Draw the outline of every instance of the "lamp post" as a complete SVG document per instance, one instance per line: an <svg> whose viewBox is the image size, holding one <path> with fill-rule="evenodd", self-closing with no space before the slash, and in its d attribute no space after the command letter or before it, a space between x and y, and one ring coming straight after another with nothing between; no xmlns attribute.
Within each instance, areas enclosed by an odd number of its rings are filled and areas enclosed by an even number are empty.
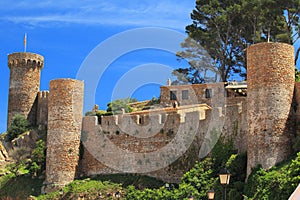
<svg viewBox="0 0 300 200"><path fill-rule="evenodd" d="M225 168L221 170L219 174L220 182L221 186L222 185L224 189L224 200L226 200L226 187L229 183L230 177L231 175L229 171Z"/></svg>
<svg viewBox="0 0 300 200"><path fill-rule="evenodd" d="M118 199L120 199L121 196L120 191L118 191L115 193L115 197Z"/></svg>
<svg viewBox="0 0 300 200"><path fill-rule="evenodd" d="M189 196L188 199L189 200L194 200L193 196Z"/></svg>
<svg viewBox="0 0 300 200"><path fill-rule="evenodd" d="M208 195L208 199L210 200L214 200L215 193L213 189L210 189L207 194Z"/></svg>

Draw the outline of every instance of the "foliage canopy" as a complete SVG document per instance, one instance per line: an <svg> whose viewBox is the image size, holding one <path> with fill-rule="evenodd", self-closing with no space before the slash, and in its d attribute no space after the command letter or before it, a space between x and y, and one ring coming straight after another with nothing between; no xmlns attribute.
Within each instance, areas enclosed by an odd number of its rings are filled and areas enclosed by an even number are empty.
<svg viewBox="0 0 300 200"><path fill-rule="evenodd" d="M179 82L200 83L205 82L205 74L207 70L207 65L213 66L220 76L220 81L227 81L232 75L238 74L245 78L246 70L246 48L252 44L265 41L282 42L293 44L299 39L300 33L300 27L299 23L300 13L300 4L299 0L287 0L283 1L277 0L254 0L250 1L242 0L233 1L229 0L197 0L195 8L191 14L192 24L186 26L186 30L188 37L181 45L184 50L177 53L178 59L186 59L191 67L175 69L173 73L177 78ZM296 50L295 64L296 63L300 52L300 46Z"/></svg>
<svg viewBox="0 0 300 200"><path fill-rule="evenodd" d="M16 138L21 134L29 130L29 126L27 121L25 117L22 115L18 114L13 117L12 122L7 131L6 139L7 141L11 141Z"/></svg>

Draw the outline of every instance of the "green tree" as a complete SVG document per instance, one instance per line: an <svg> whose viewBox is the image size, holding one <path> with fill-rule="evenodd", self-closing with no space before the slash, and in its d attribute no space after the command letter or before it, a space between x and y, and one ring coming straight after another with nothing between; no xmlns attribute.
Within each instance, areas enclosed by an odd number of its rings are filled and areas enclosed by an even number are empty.
<svg viewBox="0 0 300 200"><path fill-rule="evenodd" d="M286 189L288 193L289 194L290 194L296 189L300 182L300 152L298 152L297 155L298 156L294 159L292 161L289 167L288 166L288 170L286 170L287 176L289 178L288 181L284 182L286 183Z"/></svg>
<svg viewBox="0 0 300 200"><path fill-rule="evenodd" d="M189 83L198 84L206 82L212 82L210 81L216 82L218 77L216 76L218 73L214 67L213 61L205 49L200 45L193 39L188 36L182 44L181 42L181 47L184 48L184 51L177 52L178 60L186 60L189 64L189 68L181 68L174 70L172 74L177 77L177 81L172 84L184 84Z"/></svg>
<svg viewBox="0 0 300 200"><path fill-rule="evenodd" d="M35 148L32 153L31 158L31 162L29 166L29 170L32 175L35 176L39 175L44 169L45 171L46 153L46 149L45 142L42 140L38 140L35 145Z"/></svg>
<svg viewBox="0 0 300 200"><path fill-rule="evenodd" d="M121 113L124 108L125 113L128 113L132 111L132 108L127 104L138 101L134 98L133 99L131 98L126 98L124 99L119 99L111 102L107 104L107 112L115 114L117 113Z"/></svg>
<svg viewBox="0 0 300 200"><path fill-rule="evenodd" d="M205 158L204 160L196 164L190 171L186 172L182 178L182 182L180 185L184 184L188 184L192 186L198 190L200 194L198 194L200 199L205 199L207 195L207 193L213 184L216 180L216 177L214 177L213 168L212 170L213 165L212 160L211 158Z"/></svg>
<svg viewBox="0 0 300 200"><path fill-rule="evenodd" d="M254 0L250 1L242 1L243 15L243 20L246 26L245 38L250 44L265 41L283 42L293 44L299 39L299 18L300 8L299 10L300 2L297 0L288 0L284 1L272 0Z"/></svg>
<svg viewBox="0 0 300 200"><path fill-rule="evenodd" d="M197 0L195 9L191 13L192 24L185 27L189 38L182 43L183 51L177 52L178 59L186 59L191 66L188 68L181 68L174 70L173 74L178 77L178 82L185 80L190 83L198 83L203 80L203 70L206 70L205 62L214 66L215 70L219 72L221 81L226 81L231 75L238 74L245 77L246 70L245 57L246 57L245 50L251 44L264 41L285 42L293 45L299 38L299 22L300 4L299 0L288 0L284 1L274 0L254 0L250 1L242 0L233 1L229 0ZM296 50L295 64L298 58L300 49L299 46ZM187 41L194 40L194 42L187 43ZM202 48L195 48L196 45ZM210 57L206 57L207 53Z"/></svg>
<svg viewBox="0 0 300 200"><path fill-rule="evenodd" d="M293 44L297 43L296 42L300 37L300 22L299 24L300 16L300 4L299 0L289 0L287 1L280 1L276 3L278 3L280 2L282 9L283 11L284 9L285 15L287 17L284 17L285 21L285 28L286 34L288 37L288 43ZM295 61L296 63L299 56L300 50L299 46L296 51L296 56Z"/></svg>
<svg viewBox="0 0 300 200"><path fill-rule="evenodd" d="M242 73L245 61L243 49L247 46L241 39L241 34L243 29L243 25L240 18L242 9L240 0L236 1L224 0L220 1L214 0L204 0L202 1L196 1L196 6L191 15L193 22L192 24L187 26L186 30L190 37L198 43L198 45L205 49L211 58L211 61L220 75L220 81L226 81L230 74L231 73Z"/></svg>
<svg viewBox="0 0 300 200"><path fill-rule="evenodd" d="M23 115L18 114L13 117L12 122L7 131L6 139L7 141L11 141L16 138L21 134L29 130L29 128L28 123L26 119Z"/></svg>

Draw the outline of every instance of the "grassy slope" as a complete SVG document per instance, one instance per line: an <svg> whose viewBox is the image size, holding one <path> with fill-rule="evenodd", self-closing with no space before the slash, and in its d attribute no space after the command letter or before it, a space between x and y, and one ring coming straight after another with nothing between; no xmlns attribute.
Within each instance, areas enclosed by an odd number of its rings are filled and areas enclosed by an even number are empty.
<svg viewBox="0 0 300 200"><path fill-rule="evenodd" d="M123 189L129 185L133 185L137 188L141 189L146 188L157 188L163 185L163 182L162 182L150 177L126 174L120 174L99 176L91 178L76 180L67 186L63 190L63 194L59 194L59 192L56 192L45 195L41 195L40 191L43 184L43 180L37 178L33 179L30 176L22 175L14 178L12 174L8 174L8 175L0 177L0 199L7 196L14 198L26 199L30 196L39 196L38 199L53 199L57 198L72 199L76 199L79 197L87 196L95 198L101 196L106 199L110 199L116 191L122 191L123 195L125 194L125 190Z"/></svg>
<svg viewBox="0 0 300 200"><path fill-rule="evenodd" d="M113 196L116 191L121 191L123 198L126 194L128 185L134 185L137 189L152 188L158 188L163 186L163 182L157 180L146 176L141 176L129 174L120 174L100 176L78 180L76 180L63 189L63 194L57 192L45 195L40 195L43 180L39 179L33 179L29 176L25 174L16 177L12 174L7 174L7 175L0 177L0 199L9 196L15 198L26 199L31 195L38 196L38 199L76 199L83 197L93 199L114 199ZM267 171L263 171L260 167L253 171L246 184L239 182L245 193L251 199L287 199L299 183L300 177L300 152L299 154ZM237 185L234 185L234 181L232 179L231 185L228 189L228 194L232 192L233 189L237 189ZM146 189L148 190L155 193L155 190ZM236 179L238 177L232 177Z"/></svg>

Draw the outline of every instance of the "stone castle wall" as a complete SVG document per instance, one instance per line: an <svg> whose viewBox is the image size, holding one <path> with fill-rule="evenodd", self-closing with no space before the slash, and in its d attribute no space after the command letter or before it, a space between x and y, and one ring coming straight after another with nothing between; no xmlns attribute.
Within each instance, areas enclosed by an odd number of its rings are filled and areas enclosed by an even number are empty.
<svg viewBox="0 0 300 200"><path fill-rule="evenodd" d="M48 119L48 101L49 91L40 91L37 96L37 126L41 129L45 129L47 127Z"/></svg>
<svg viewBox="0 0 300 200"><path fill-rule="evenodd" d="M50 81L50 90L48 100L48 120L47 143L46 172L46 178L45 183L46 187L45 191L51 191L61 187L73 181L78 163L82 121L83 99L83 89L84 85L82 81L70 79L59 79Z"/></svg>
<svg viewBox="0 0 300 200"><path fill-rule="evenodd" d="M246 130L247 125L245 97L240 97L236 98L227 98L225 104L222 108L210 109L204 106L200 106L198 110L196 108L184 107L172 108L158 112L152 111L121 115L109 116L102 117L100 125L96 117L83 117L83 127L82 138L84 149L83 156L81 162L81 174L89 176L99 174L126 173L138 173L145 174L170 182L178 182L184 173L192 167L199 158L199 152L203 150L205 146L213 145L219 135L213 136L214 129L223 133L223 137L227 139L232 139L236 148L241 152L245 152L247 147ZM213 117L213 112L218 115ZM183 147L181 141L185 141ZM222 124L221 130L218 126ZM169 153L166 153L169 147Z"/></svg>
<svg viewBox="0 0 300 200"><path fill-rule="evenodd" d="M294 88L294 76L295 72L294 59L294 50L292 45L281 43L261 43L250 46L247 50L247 80L248 118L248 161L247 174L251 174L251 169L258 164L262 164L263 169L267 169L288 158L291 153L291 140L293 136L293 125L290 119L292 110L291 110Z"/></svg>
<svg viewBox="0 0 300 200"><path fill-rule="evenodd" d="M260 43L249 47L247 54L248 77L247 82L248 88L247 97L231 97L232 93L225 89L226 83L165 86L161 86L161 104L163 108L120 115L108 116L97 119L97 117L82 117L83 99L83 82L70 79L58 79L50 82L50 92L44 91L39 92L40 82L40 72L44 62L43 57L39 55L30 53L16 53L8 55L8 65L10 69L10 80L8 114L8 126L14 114L21 114L27 117L30 124L48 128L47 135L47 147L45 192L55 190L72 181L77 173L83 175L92 175L118 173L135 173L146 174L170 182L178 182L181 176L194 165L196 161L205 156L210 152L221 133L224 139L232 139L235 147L241 152L247 151L248 155L247 174L251 173L251 168L260 163L266 169L287 158L291 152L291 141L294 136L294 123L296 123L296 130L300 130L300 125L296 122L300 120L300 85L296 84L294 91L294 62L293 47L287 44L277 43ZM80 153L80 140L84 145Z"/></svg>
<svg viewBox="0 0 300 200"><path fill-rule="evenodd" d="M29 124L35 125L36 123L37 99L37 95L40 89L40 74L42 68L44 64L44 60L43 56L37 54L31 53L15 53L8 55L8 65L10 69L9 99L8 102L8 112L7 125L9 126L14 115L19 114L24 115L28 120Z"/></svg>

